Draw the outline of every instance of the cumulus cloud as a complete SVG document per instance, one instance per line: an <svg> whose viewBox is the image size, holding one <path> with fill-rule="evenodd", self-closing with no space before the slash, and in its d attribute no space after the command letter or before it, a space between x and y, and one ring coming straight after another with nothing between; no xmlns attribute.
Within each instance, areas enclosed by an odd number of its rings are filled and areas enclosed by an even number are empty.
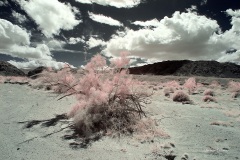
<svg viewBox="0 0 240 160"><path fill-rule="evenodd" d="M226 54L219 58L218 61L221 62L238 62L239 64L240 60L240 50L239 50L235 52L230 54Z"/></svg>
<svg viewBox="0 0 240 160"><path fill-rule="evenodd" d="M10 63L18 68L35 68L41 66L52 67L56 69L64 68L62 67L67 63L61 62L57 62L54 60L45 60L35 59L37 60L32 60L24 62L17 62L12 60L8 61Z"/></svg>
<svg viewBox="0 0 240 160"><path fill-rule="evenodd" d="M12 47L13 44L18 45L24 46L25 45L29 45L30 43L30 33L29 33L25 30L16 25L14 25L10 22L6 20L2 19L0 19L0 48L2 49L6 49Z"/></svg>
<svg viewBox="0 0 240 160"><path fill-rule="evenodd" d="M92 4L94 3L105 6L112 6L118 8L130 8L138 6L141 2L141 0L75 0L78 2L86 4Z"/></svg>
<svg viewBox="0 0 240 160"><path fill-rule="evenodd" d="M231 53L222 52L222 57L221 57L217 60L221 62L226 62L230 61L232 62L239 63L240 59L240 10L236 10L228 9L226 12L227 15L230 16L231 16L231 20L232 28L226 31L221 35L221 39L222 43L227 44L228 44L228 48L226 48L226 50L233 49L231 50L235 50L235 52Z"/></svg>
<svg viewBox="0 0 240 160"><path fill-rule="evenodd" d="M18 19L16 20L20 23L24 23L26 20L27 22L27 20L26 16L23 15L15 11L14 12L13 10L12 15L15 19Z"/></svg>
<svg viewBox="0 0 240 160"><path fill-rule="evenodd" d="M102 23L113 26L122 26L122 24L118 21L110 17L105 16L100 14L94 14L90 12L88 12L89 16L92 20L97 22Z"/></svg>
<svg viewBox="0 0 240 160"><path fill-rule="evenodd" d="M35 48L30 46L30 33L16 25L15 25L8 21L3 19L0 19L0 51L4 52L5 53L14 57L25 58L38 58L51 59L50 53L47 46L42 44L43 45L39 45Z"/></svg>
<svg viewBox="0 0 240 160"><path fill-rule="evenodd" d="M41 61L47 64L52 64L52 66L57 65L59 66L61 63L56 62L52 57L51 53L47 45L43 44L37 44L35 48L31 46L30 37L32 35L25 30L16 25L15 25L8 21L3 19L0 19L0 52L3 54L9 55L13 57L23 58L21 59L28 60L24 63L16 62L14 62L15 65L20 66L22 65L19 64L25 64L23 66L27 66L28 63L31 67L34 61L36 65L41 63ZM13 63L13 61L10 62Z"/></svg>
<svg viewBox="0 0 240 160"><path fill-rule="evenodd" d="M170 17L165 17L157 23L154 19L154 28L144 28L136 31L129 29L126 30L124 35L115 35L111 40L107 42L107 46L104 50L107 56L118 56L119 53L123 51L129 51L132 56L141 57L150 60L179 60L183 59L200 60L214 60L218 59L222 52L229 48L231 44L229 42L225 41L224 37L220 34L220 28L216 21L208 18L204 16L199 15L195 12L188 11L188 12L181 13L177 11ZM145 24L149 24L150 20Z"/></svg>
<svg viewBox="0 0 240 160"><path fill-rule="evenodd" d="M36 23L42 31L43 34L47 37L51 37L54 35L60 34L59 33L61 29L66 30L71 30L82 21L76 19L75 15L77 14L77 9L73 7L69 4L65 4L60 2L57 0L28 0L30 1L22 0L18 0L18 2L21 6L27 13Z"/></svg>
<svg viewBox="0 0 240 160"><path fill-rule="evenodd" d="M100 39L96 39L92 37L87 41L87 44L89 49L99 46L105 46L106 45L106 41L105 43L104 41Z"/></svg>
<svg viewBox="0 0 240 160"><path fill-rule="evenodd" d="M231 9L227 9L229 10L226 10L227 15L231 16L232 17L231 21L232 27L230 31L234 32L238 32L239 34L240 30L240 10L235 10L235 11Z"/></svg>

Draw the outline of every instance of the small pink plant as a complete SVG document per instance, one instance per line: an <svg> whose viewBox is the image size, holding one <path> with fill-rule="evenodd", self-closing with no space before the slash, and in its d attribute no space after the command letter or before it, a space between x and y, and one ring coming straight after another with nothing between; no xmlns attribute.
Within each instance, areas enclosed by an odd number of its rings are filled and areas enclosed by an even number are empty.
<svg viewBox="0 0 240 160"><path fill-rule="evenodd" d="M211 89L206 89L203 94L204 94L204 96L210 95L208 96L214 96L214 91Z"/></svg>
<svg viewBox="0 0 240 160"><path fill-rule="evenodd" d="M190 102L190 99L188 95L182 91L180 90L176 91L175 91L173 95L173 101L178 102Z"/></svg>
<svg viewBox="0 0 240 160"><path fill-rule="evenodd" d="M240 94L240 82L238 82L230 81L228 84L228 88L230 91L231 93L232 91L232 98L237 98Z"/></svg>
<svg viewBox="0 0 240 160"><path fill-rule="evenodd" d="M168 87L170 88L164 88L163 93L164 91L164 95L167 97L170 97L171 93L174 93L175 89L172 87Z"/></svg>
<svg viewBox="0 0 240 160"><path fill-rule="evenodd" d="M194 77L190 77L190 78L186 80L183 86L187 89L189 94L191 94L197 89L197 85L196 80Z"/></svg>
<svg viewBox="0 0 240 160"><path fill-rule="evenodd" d="M221 87L220 83L217 81L215 80L211 82L210 87L213 88L217 88Z"/></svg>
<svg viewBox="0 0 240 160"><path fill-rule="evenodd" d="M5 77L4 76L0 76L0 83L4 83L5 81Z"/></svg>
<svg viewBox="0 0 240 160"><path fill-rule="evenodd" d="M55 71L51 69L44 70L43 72L39 74L39 78L36 79L31 81L31 85L34 86L40 87L51 88L54 92L59 93L69 93L73 91L72 85L73 87L76 83L75 76L71 73L71 69L66 63L65 67L58 71Z"/></svg>
<svg viewBox="0 0 240 160"><path fill-rule="evenodd" d="M173 88L177 89L181 88L181 87L178 81L172 80L174 81L169 81L164 83L163 85L168 88Z"/></svg>
<svg viewBox="0 0 240 160"><path fill-rule="evenodd" d="M216 100L213 96L207 95L205 95L202 100L205 102L216 102Z"/></svg>

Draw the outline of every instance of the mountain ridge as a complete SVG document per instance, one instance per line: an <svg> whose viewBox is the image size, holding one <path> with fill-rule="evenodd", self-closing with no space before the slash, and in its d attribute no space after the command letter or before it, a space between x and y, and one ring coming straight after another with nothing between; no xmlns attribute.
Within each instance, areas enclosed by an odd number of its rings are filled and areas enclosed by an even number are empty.
<svg viewBox="0 0 240 160"><path fill-rule="evenodd" d="M172 61L167 61L159 62L138 67L135 67L129 68L130 74L145 74L160 75L164 75L185 76L197 76L210 77L231 78L240 78L240 66L234 63L227 62L223 63L222 63L215 61L207 61L199 60L201 61L181 60L174 60Z"/></svg>

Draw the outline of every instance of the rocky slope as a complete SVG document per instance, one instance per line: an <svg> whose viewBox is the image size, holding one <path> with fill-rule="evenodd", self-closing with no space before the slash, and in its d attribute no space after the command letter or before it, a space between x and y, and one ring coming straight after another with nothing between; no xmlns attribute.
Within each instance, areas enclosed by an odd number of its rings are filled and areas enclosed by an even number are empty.
<svg viewBox="0 0 240 160"><path fill-rule="evenodd" d="M180 61L168 61L160 62L143 66L138 67L134 67L129 69L131 74L143 74L162 75L166 75L185 76L198 76L211 77L232 78L240 78L240 66L232 63L221 63L214 61L196 61L182 60Z"/></svg>
<svg viewBox="0 0 240 160"><path fill-rule="evenodd" d="M16 67L7 62L3 61L0 61L0 75L5 76L26 76L25 73Z"/></svg>

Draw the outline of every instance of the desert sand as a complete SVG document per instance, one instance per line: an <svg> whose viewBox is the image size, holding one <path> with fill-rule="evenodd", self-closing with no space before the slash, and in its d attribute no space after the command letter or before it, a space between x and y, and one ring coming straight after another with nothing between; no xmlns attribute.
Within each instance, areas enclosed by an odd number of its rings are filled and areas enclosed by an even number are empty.
<svg viewBox="0 0 240 160"><path fill-rule="evenodd" d="M102 137L93 141L87 146L82 145L78 146L80 140L68 138L74 131L67 126L72 123L70 119L61 119L50 125L46 125L46 121L64 113L68 112L76 100L72 97L67 97L58 101L59 96L49 91L33 89L27 85L11 84L0 84L0 137L1 141L0 146L0 159L5 160L53 160L57 159L62 160L76 159L91 160L104 160L121 159L138 160L145 159L149 160L154 159L163 160L167 159L182 160L231 160L240 159L240 98L232 98L230 92L226 89L226 85L229 79L201 78L197 78L203 83L208 83L214 80L218 80L223 86L213 88L215 94L216 102L202 102L203 92L208 86L202 87L189 97L193 104L185 104L177 102L173 102L172 98L164 96L163 88L155 88L151 101L144 109L149 117L156 120L158 129L159 128L170 137L156 137L150 140L139 139L135 136L122 136L113 138L108 136ZM141 80L148 80L151 85L148 87L156 87L156 83L162 81L176 79L184 80L186 77L143 76L135 76ZM34 120L40 120L31 126L26 127L26 123Z"/></svg>

